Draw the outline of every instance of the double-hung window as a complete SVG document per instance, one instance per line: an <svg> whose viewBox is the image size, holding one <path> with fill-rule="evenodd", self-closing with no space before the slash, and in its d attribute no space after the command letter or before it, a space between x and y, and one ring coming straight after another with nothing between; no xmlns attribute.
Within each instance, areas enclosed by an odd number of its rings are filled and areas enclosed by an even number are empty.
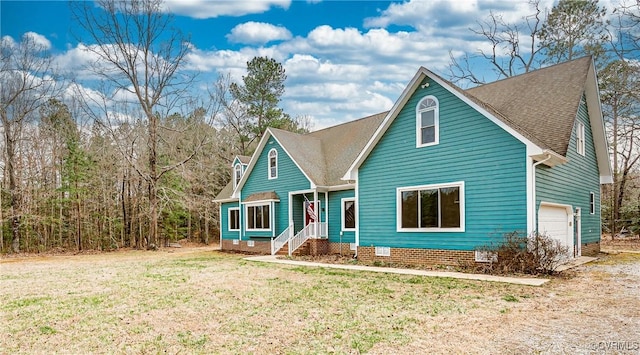
<svg viewBox="0 0 640 355"><path fill-rule="evenodd" d="M397 227L398 231L438 231L447 232L464 231L464 182L457 182L448 184L426 185L420 186L397 188Z"/></svg>
<svg viewBox="0 0 640 355"><path fill-rule="evenodd" d="M270 230L270 207L268 203L264 205L251 205L246 207L246 229L250 231L253 230Z"/></svg>
<svg viewBox="0 0 640 355"><path fill-rule="evenodd" d="M268 178L271 179L276 179L278 175L277 162L277 157L278 153L276 149L271 149L268 154Z"/></svg>
<svg viewBox="0 0 640 355"><path fill-rule="evenodd" d="M236 164L234 168L234 175L233 179L234 185L234 189L236 188L242 176L242 165L240 164Z"/></svg>
<svg viewBox="0 0 640 355"><path fill-rule="evenodd" d="M340 201L342 201L342 231L351 231L355 230L356 222L356 213L355 198L344 198Z"/></svg>
<svg viewBox="0 0 640 355"><path fill-rule="evenodd" d="M419 147L434 145L438 144L439 140L439 113L438 102L436 98L432 96L427 96L419 102L416 108L416 146Z"/></svg>
<svg viewBox="0 0 640 355"><path fill-rule="evenodd" d="M576 145L577 153L583 156L585 155L585 126L582 122L578 122L577 124L576 135Z"/></svg>
<svg viewBox="0 0 640 355"><path fill-rule="evenodd" d="M236 231L240 230L240 212L239 208L229 208L228 213L228 230L231 231Z"/></svg>

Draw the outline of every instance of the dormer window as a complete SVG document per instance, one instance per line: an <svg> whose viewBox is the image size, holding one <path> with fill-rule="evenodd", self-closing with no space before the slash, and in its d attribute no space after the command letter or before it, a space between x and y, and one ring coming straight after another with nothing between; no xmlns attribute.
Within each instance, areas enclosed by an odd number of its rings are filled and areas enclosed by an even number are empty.
<svg viewBox="0 0 640 355"><path fill-rule="evenodd" d="M234 183L234 189L237 187L241 179L242 175L242 165L240 164L236 164L234 167L233 179Z"/></svg>
<svg viewBox="0 0 640 355"><path fill-rule="evenodd" d="M439 117L438 102L436 98L432 96L427 96L419 102L416 108L416 147L422 147L439 144Z"/></svg>
<svg viewBox="0 0 640 355"><path fill-rule="evenodd" d="M268 178L271 179L276 179L278 175L277 166L277 155L278 153L276 149L272 149L269 151L268 158Z"/></svg>

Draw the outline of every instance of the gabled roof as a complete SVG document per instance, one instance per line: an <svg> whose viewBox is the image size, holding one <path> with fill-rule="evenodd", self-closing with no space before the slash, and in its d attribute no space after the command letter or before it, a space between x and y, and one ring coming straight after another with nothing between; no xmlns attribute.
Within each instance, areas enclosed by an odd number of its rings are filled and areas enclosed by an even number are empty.
<svg viewBox="0 0 640 355"><path fill-rule="evenodd" d="M239 161L241 164L246 165L250 162L251 157L249 156L240 155L236 155L232 163L232 166L236 164L236 161Z"/></svg>
<svg viewBox="0 0 640 355"><path fill-rule="evenodd" d="M323 154L325 163L324 174L325 181L315 185L324 186L333 186L345 183L341 179L346 171L364 147L384 118L388 112L384 112L310 133L307 135L319 139L322 143Z"/></svg>
<svg viewBox="0 0 640 355"><path fill-rule="evenodd" d="M271 135L285 151L311 183L316 186L332 186L344 184L341 179L345 172L353 162L387 113L383 112L363 118L327 128L306 134L299 134L269 127L263 138L265 143ZM254 156L264 149L262 141ZM250 163L248 173L253 168ZM243 184L242 180L239 185Z"/></svg>
<svg viewBox="0 0 640 355"><path fill-rule="evenodd" d="M341 179L345 172L353 162L388 112L383 112L306 134L299 134L274 128L268 128L261 140L236 190L244 185L247 177L253 169L257 158L263 150L267 149L267 143L272 136L300 170L314 186L328 187L346 184ZM213 200L221 202L238 200L238 195L230 182Z"/></svg>
<svg viewBox="0 0 640 355"><path fill-rule="evenodd" d="M550 149L561 155L566 156L568 146L581 99L586 89L587 77L592 61L590 57L584 57L579 59L555 65L466 90L470 94L476 98L491 105L494 109L510 119L513 123L536 138L542 149Z"/></svg>
<svg viewBox="0 0 640 355"><path fill-rule="evenodd" d="M538 160L545 155L553 156L553 163L566 162L566 154L582 95L586 95L589 114L602 183L611 180L611 173L594 66L590 56L579 59L541 69L467 90L463 90L432 72L422 67L417 72L365 147L348 170L343 179L356 179L357 170L399 113L411 96L425 80L431 79L472 107L526 145L528 154Z"/></svg>
<svg viewBox="0 0 640 355"><path fill-rule="evenodd" d="M303 135L272 128L268 129L251 159L248 169L239 184L240 189L255 164L254 160L264 148L269 137L275 138L285 151L311 183L316 186L336 186L357 178L357 170L399 113L413 93L430 78L526 145L528 154L536 159L546 155L552 155L554 163L565 162L570 139L582 96L586 96L589 115L602 183L610 182L612 176L600 103L595 69L591 57L585 57L465 90L460 88L423 67L418 70L390 111L384 112ZM227 185L216 199L220 200L232 196Z"/></svg>
<svg viewBox="0 0 640 355"><path fill-rule="evenodd" d="M233 180L230 180L227 185L223 188L213 200L213 201L218 202L229 202L236 201L239 199L237 198L233 198L232 196L234 191L233 186Z"/></svg>

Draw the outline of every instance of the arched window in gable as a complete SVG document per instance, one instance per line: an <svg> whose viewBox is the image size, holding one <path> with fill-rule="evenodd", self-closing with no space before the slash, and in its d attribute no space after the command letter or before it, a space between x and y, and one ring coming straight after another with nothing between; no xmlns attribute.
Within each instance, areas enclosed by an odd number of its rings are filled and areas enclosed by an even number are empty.
<svg viewBox="0 0 640 355"><path fill-rule="evenodd" d="M237 187L239 182L240 182L242 175L242 165L239 163L234 166L233 180L234 182L234 189Z"/></svg>
<svg viewBox="0 0 640 355"><path fill-rule="evenodd" d="M425 96L418 104L416 108L416 147L422 147L439 144L439 105L437 99L433 96Z"/></svg>
<svg viewBox="0 0 640 355"><path fill-rule="evenodd" d="M271 179L276 179L278 175L278 171L277 166L278 164L277 159L278 153L276 149L274 148L269 151L268 158L268 169L269 167L268 174L268 178Z"/></svg>

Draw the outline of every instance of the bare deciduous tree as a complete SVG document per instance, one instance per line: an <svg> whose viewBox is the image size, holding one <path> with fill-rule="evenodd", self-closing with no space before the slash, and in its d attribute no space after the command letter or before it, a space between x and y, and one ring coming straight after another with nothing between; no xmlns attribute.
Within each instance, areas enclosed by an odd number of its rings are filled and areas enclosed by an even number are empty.
<svg viewBox="0 0 640 355"><path fill-rule="evenodd" d="M35 118L39 108L54 94L58 87L54 76L51 57L48 55L46 46L38 42L33 36L26 34L18 44L6 36L0 40L0 94L0 120L3 129L5 174L7 175L10 204L10 219L13 251L17 253L20 249L20 236L22 212L22 183L18 165L19 153L18 144L22 137L24 127Z"/></svg>
<svg viewBox="0 0 640 355"><path fill-rule="evenodd" d="M489 62L498 79L528 72L539 67L541 60L539 55L541 48L538 43L538 35L544 22L539 0L530 0L529 3L532 9L532 14L526 16L520 24L506 22L500 14L491 12L487 20L478 23L478 27L469 29L480 37L486 39L491 45L491 51L478 50L478 56ZM449 70L452 81L457 82L463 81L473 84L485 84L486 79L475 74L470 62L477 57L466 54L458 60L450 51L450 61Z"/></svg>
<svg viewBox="0 0 640 355"><path fill-rule="evenodd" d="M101 110L92 110L94 117L113 133L115 127L122 123L123 108L116 110L108 101L117 95L126 105L126 112L135 118L140 117L146 128L146 163L127 153L126 147L120 147L121 153L147 184L149 205L149 230L146 248L156 248L158 241L159 206L158 185L162 176L187 162L195 156L203 141L183 151L181 156L171 161L159 161L159 146L165 129L162 125L163 120L189 101L188 89L194 78L182 71L189 51L189 41L178 29L172 26L172 17L163 13L160 0L139 0L133 1L97 0L98 9L90 2L71 2L72 10L76 20L93 44L89 44L85 47L97 59L91 69L103 82L102 92L106 99L100 104ZM117 116L112 112L120 112Z"/></svg>

